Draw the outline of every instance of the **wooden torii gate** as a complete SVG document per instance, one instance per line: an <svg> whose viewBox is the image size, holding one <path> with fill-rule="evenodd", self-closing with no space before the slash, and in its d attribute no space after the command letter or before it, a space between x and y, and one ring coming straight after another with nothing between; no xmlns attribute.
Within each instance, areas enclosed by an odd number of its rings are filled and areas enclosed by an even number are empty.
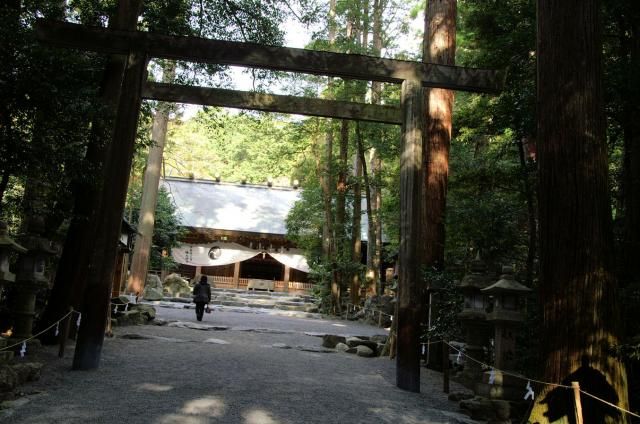
<svg viewBox="0 0 640 424"><path fill-rule="evenodd" d="M101 197L104 205L97 218L98 236L92 252L94 268L88 278L85 298L92 298L91 307L84 308L74 359L74 369L98 368L105 331L105 318L109 312L109 292L132 158L140 108L143 99L211 105L386 123L402 126L400 201L401 205L398 296L398 331L396 365L397 385L400 389L420 392L419 341L423 304L423 292L420 275L421 194L423 165L422 150L425 121L424 86L476 92L498 92L502 84L500 72L380 58L369 56L326 52L188 37L172 36L136 31L123 31L41 20L34 25L39 41L57 46L109 54L126 55L127 61L109 158L105 164L106 169ZM146 63L151 57L195 62L233 65L402 84L400 107L343 102L146 82Z"/></svg>

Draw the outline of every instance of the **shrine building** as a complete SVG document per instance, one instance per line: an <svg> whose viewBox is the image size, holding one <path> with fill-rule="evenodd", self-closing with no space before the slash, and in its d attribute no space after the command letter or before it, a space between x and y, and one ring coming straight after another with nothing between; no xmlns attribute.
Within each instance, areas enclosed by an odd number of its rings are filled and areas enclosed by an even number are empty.
<svg viewBox="0 0 640 424"><path fill-rule="evenodd" d="M300 196L300 191L293 188L226 183L213 180L167 177L160 182L174 202L186 233L181 239L181 244L171 250L172 257L179 265L179 272L184 278L194 279L205 274L213 287L246 289L257 288L275 291L309 293L313 285L306 279L309 268L303 253L286 236L285 221L288 213Z"/></svg>

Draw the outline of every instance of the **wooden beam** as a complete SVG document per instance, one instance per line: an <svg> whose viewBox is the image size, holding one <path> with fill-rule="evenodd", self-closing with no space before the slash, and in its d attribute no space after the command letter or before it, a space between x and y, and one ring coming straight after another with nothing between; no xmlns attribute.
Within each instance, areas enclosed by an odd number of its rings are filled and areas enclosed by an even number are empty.
<svg viewBox="0 0 640 424"><path fill-rule="evenodd" d="M402 132L400 167L400 234L398 280L398 307L396 372L397 386L402 389L414 392L420 392L419 340L421 328L424 291L422 285L420 256L421 226L421 198L423 159L422 151L425 120L424 90L418 81L407 80L402 84L401 99L404 117Z"/></svg>
<svg viewBox="0 0 640 424"><path fill-rule="evenodd" d="M369 104L289 96L211 88L148 82L143 89L142 97L146 99L174 102L255 110L313 116L377 122L390 124L401 125L401 113L399 107L391 106L381 106Z"/></svg>
<svg viewBox="0 0 640 424"><path fill-rule="evenodd" d="M258 44L166 35L137 31L121 31L56 21L38 20L35 24L36 35L40 41L59 46L111 54L127 54L131 51L141 51L152 57L203 63L211 63L324 75L337 77L398 83L408 79L421 81L423 85L456 90L482 92L499 92L503 85L503 72L381 58L368 56L262 45Z"/></svg>

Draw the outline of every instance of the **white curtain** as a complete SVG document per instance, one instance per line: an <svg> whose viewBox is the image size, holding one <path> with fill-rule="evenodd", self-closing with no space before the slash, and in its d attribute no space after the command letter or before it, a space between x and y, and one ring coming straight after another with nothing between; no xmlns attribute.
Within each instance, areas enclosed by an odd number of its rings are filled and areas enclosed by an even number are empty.
<svg viewBox="0 0 640 424"><path fill-rule="evenodd" d="M172 249L172 257L177 263L194 266L219 266L231 264L244 261L262 253L262 250L255 250L236 243L228 242L216 242L201 245L191 244L182 244ZM306 259L298 249L290 249L289 251L277 252L268 252L268 254L281 263L292 268L308 273L309 267ZM210 255L210 253L215 248L216 255Z"/></svg>
<svg viewBox="0 0 640 424"><path fill-rule="evenodd" d="M308 273L309 271L309 267L306 259L301 253L301 251L290 249L291 250L280 253L268 253L279 262L292 268Z"/></svg>
<svg viewBox="0 0 640 424"><path fill-rule="evenodd" d="M181 264L196 266L219 266L231 264L244 261L255 256L261 252L251 249L236 243L224 242L216 242L202 245L188 244L182 244L178 247L172 248L172 256L175 261ZM215 247L220 248L215 250L220 254L213 260L208 253Z"/></svg>

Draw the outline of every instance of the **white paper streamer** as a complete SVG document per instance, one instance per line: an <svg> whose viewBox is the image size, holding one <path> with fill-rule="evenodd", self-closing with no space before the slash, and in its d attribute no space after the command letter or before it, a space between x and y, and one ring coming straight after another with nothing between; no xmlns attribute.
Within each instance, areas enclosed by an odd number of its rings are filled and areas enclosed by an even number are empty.
<svg viewBox="0 0 640 424"><path fill-rule="evenodd" d="M535 399L535 394L531 386L531 382L529 381L528 380L526 387L527 392L525 393L524 400L528 400L530 397L532 401L533 400Z"/></svg>
<svg viewBox="0 0 640 424"><path fill-rule="evenodd" d="M425 355L426 351L426 345L424 344L422 344L422 355Z"/></svg>
<svg viewBox="0 0 640 424"><path fill-rule="evenodd" d="M81 321L81 313L79 313L78 316L76 324L77 328L79 328Z"/></svg>
<svg viewBox="0 0 640 424"><path fill-rule="evenodd" d="M21 348L19 352L19 354L21 358L25 356L27 349L26 342L23 342Z"/></svg>
<svg viewBox="0 0 640 424"><path fill-rule="evenodd" d="M56 338L59 334L59 323L60 322L56 323L55 332L54 336L56 336Z"/></svg>
<svg viewBox="0 0 640 424"><path fill-rule="evenodd" d="M495 370L493 369L491 369L489 376L489 384L492 385L495 383L495 377L496 379Z"/></svg>

